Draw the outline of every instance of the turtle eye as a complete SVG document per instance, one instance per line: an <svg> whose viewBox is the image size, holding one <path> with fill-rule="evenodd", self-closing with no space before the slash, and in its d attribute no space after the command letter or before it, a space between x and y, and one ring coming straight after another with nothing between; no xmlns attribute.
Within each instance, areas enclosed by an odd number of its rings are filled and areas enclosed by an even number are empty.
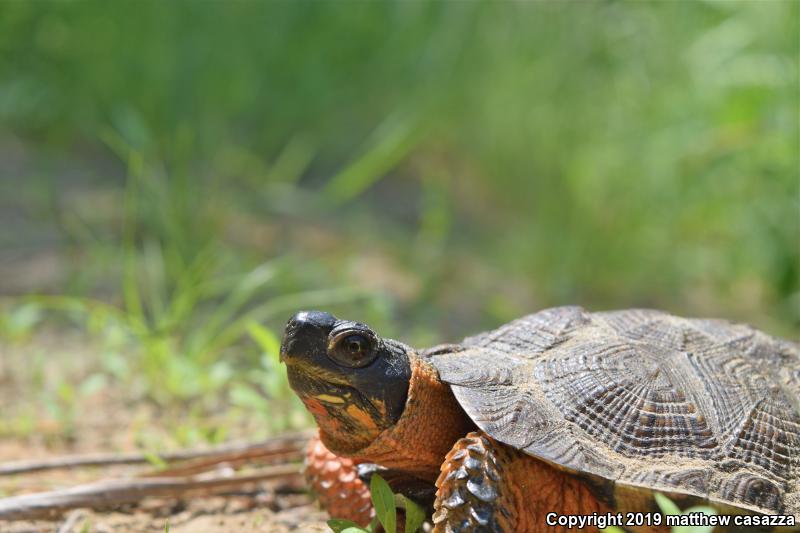
<svg viewBox="0 0 800 533"><path fill-rule="evenodd" d="M366 366L374 361L377 356L377 352L375 349L375 340L370 336L357 332L341 332L332 339L330 345L328 352L330 358L340 365L352 368L358 368Z"/></svg>

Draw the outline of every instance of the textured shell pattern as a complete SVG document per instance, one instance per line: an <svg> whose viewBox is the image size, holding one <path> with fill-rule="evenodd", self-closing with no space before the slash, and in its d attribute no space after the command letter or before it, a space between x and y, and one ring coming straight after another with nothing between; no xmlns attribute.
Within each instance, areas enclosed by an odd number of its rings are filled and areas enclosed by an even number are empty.
<svg viewBox="0 0 800 533"><path fill-rule="evenodd" d="M461 350L430 357L442 380L450 384L458 401L480 429L496 439L567 470L627 486L681 494L757 512L800 514L800 347L794 343L772 337L750 327L717 320L685 319L650 309L589 313L578 307L562 307L542 311L465 340Z"/></svg>

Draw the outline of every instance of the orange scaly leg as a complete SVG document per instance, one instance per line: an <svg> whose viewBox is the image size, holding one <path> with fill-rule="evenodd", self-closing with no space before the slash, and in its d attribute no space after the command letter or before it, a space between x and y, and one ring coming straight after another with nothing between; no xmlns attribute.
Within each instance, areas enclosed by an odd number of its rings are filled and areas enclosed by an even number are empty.
<svg viewBox="0 0 800 533"><path fill-rule="evenodd" d="M567 533L566 527L547 526L546 515L552 512L563 514L586 514L611 512L609 508L594 497L585 482L486 436L479 432L473 432L458 441L447 455L436 483L437 493L434 509L434 533ZM597 528L585 528L586 532L596 532Z"/></svg>

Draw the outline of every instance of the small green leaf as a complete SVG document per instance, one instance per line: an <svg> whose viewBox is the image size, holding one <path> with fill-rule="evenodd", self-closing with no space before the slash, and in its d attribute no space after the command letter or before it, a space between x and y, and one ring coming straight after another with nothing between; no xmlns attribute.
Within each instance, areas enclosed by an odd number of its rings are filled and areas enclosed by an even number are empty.
<svg viewBox="0 0 800 533"><path fill-rule="evenodd" d="M90 396L104 389L107 384L107 379L106 375L98 373L93 373L81 382L78 388L79 394L83 396Z"/></svg>
<svg viewBox="0 0 800 533"><path fill-rule="evenodd" d="M164 533L169 533L170 531L170 526L169 519L167 519L165 523L164 529Z"/></svg>
<svg viewBox="0 0 800 533"><path fill-rule="evenodd" d="M654 499L664 515L687 515L700 512L705 514L712 515L717 514L713 508L706 506L697 506L687 509L682 512L674 502L665 495L660 493L654 493ZM674 526L671 533L712 533L713 527L707 526Z"/></svg>
<svg viewBox="0 0 800 533"><path fill-rule="evenodd" d="M334 533L342 533L348 530L355 530L360 532L367 531L359 527L356 523L350 520L342 519L331 519L327 521L327 524L331 529Z"/></svg>
<svg viewBox="0 0 800 533"><path fill-rule="evenodd" d="M365 529L360 527L349 527L341 531L341 533L370 533L370 530Z"/></svg>
<svg viewBox="0 0 800 533"><path fill-rule="evenodd" d="M403 497L405 512L405 533L415 533L420 527L425 520L426 514L424 510L416 503L407 497Z"/></svg>
<svg viewBox="0 0 800 533"><path fill-rule="evenodd" d="M610 526L601 530L602 531L606 533L626 533L622 530L614 526Z"/></svg>
<svg viewBox="0 0 800 533"><path fill-rule="evenodd" d="M394 502L394 496L387 482L377 474L373 474L370 485L372 500L376 513L378 519L383 526L387 533L396 533L396 510Z"/></svg>
<svg viewBox="0 0 800 533"><path fill-rule="evenodd" d="M673 528L672 533L712 533L714 526L678 526ZM712 508L707 506L694 506L683 511L682 514L687 515L695 513L702 513L708 515L715 515L717 511Z"/></svg>
<svg viewBox="0 0 800 533"><path fill-rule="evenodd" d="M0 331L4 332L13 340L19 340L27 335L38 325L42 318L43 313L41 307L33 303L28 303L19 306L0 317Z"/></svg>
<svg viewBox="0 0 800 533"><path fill-rule="evenodd" d="M158 469L162 469L166 467L167 463L157 454L153 452L145 451L144 456L148 463L149 463L153 466Z"/></svg>
<svg viewBox="0 0 800 533"><path fill-rule="evenodd" d="M675 503L666 496L660 493L655 493L654 498L658 506L664 515L680 515L681 511Z"/></svg>

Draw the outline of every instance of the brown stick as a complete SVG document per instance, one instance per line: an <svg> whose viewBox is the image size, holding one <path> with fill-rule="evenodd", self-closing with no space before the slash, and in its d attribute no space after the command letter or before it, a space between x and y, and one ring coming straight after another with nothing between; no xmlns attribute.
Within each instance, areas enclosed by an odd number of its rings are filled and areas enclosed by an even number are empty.
<svg viewBox="0 0 800 533"><path fill-rule="evenodd" d="M111 479L59 490L24 495L0 499L0 520L15 520L43 518L57 516L68 510L79 508L88 508L99 510L116 507L122 504L137 503L148 497L181 497L196 491L212 492L253 483L280 478L294 477L300 473L299 467L295 465L279 465L262 468L246 475L230 477L217 476L213 477L200 476L122 479Z"/></svg>
<svg viewBox="0 0 800 533"><path fill-rule="evenodd" d="M80 519L86 516L86 510L77 509L68 514L64 523L58 529L57 533L71 533L77 524Z"/></svg>
<svg viewBox="0 0 800 533"><path fill-rule="evenodd" d="M240 459L247 456L258 457L286 454L300 450L313 433L305 431L294 434L272 438L259 443L235 443L208 449L171 452L158 455L159 458L168 463L188 460L203 459L204 463L212 464L228 460ZM67 469L83 467L140 464L147 463L152 456L139 453L118 454L110 453L97 453L53 458L41 460L19 461L0 463L0 476L6 476L60 469Z"/></svg>
<svg viewBox="0 0 800 533"><path fill-rule="evenodd" d="M164 477L185 476L209 471L223 467L236 468L248 463L273 464L285 464L299 461L303 456L303 449L293 449L288 448L284 449L262 451L256 450L246 453L224 454L207 458L182 462L164 469L147 471L139 477Z"/></svg>

